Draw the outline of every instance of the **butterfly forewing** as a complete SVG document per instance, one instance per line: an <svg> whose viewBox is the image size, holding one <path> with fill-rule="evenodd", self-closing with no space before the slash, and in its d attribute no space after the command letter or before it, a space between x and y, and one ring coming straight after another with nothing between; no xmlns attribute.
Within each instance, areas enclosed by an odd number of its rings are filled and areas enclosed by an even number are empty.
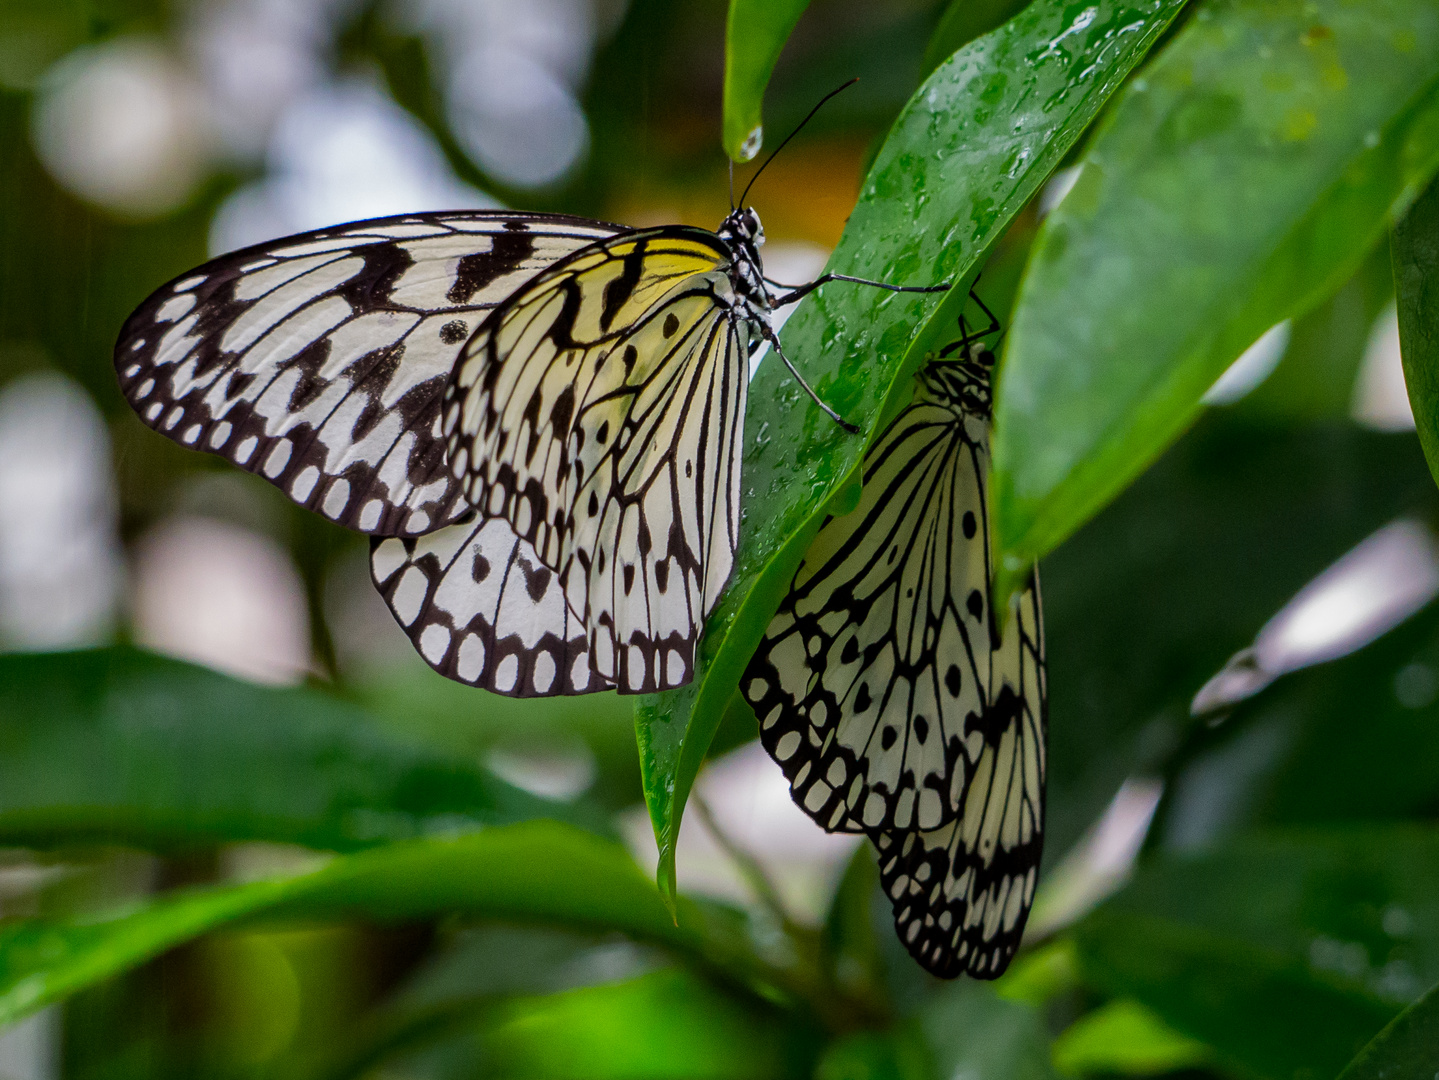
<svg viewBox="0 0 1439 1080"><path fill-rule="evenodd" d="M375 539L371 559L374 582L423 658L437 671L452 679L507 695L525 697L585 693L609 686L593 674L583 622L550 568L545 566L503 519L476 517L417 538Z"/></svg>
<svg viewBox="0 0 1439 1080"><path fill-rule="evenodd" d="M972 737L990 689L991 646L982 478L986 467L985 421L924 393L891 424L867 454L861 503L851 514L828 520L812 543L741 687L761 720L761 738L793 783L796 801L827 829L936 828L950 819L977 752Z"/></svg>
<svg viewBox="0 0 1439 1080"><path fill-rule="evenodd" d="M1042 836L1045 700L1043 649L1037 583L1021 595L1011 618L996 621L989 609L990 558L984 500L988 466L988 374L972 365L936 363L921 375L914 398L866 453L861 501L855 511L823 523L740 685L760 720L762 741L790 779L794 800L827 830L865 832L876 842L901 936L917 959L938 974L997 975L1013 950L1029 907Z"/></svg>
<svg viewBox="0 0 1439 1080"><path fill-rule="evenodd" d="M380 535L423 533L469 512L446 462L439 427L441 398L463 344L487 312L541 270L583 246L614 235L620 227L557 215L520 215L503 211L408 215L327 229L225 255L157 291L126 321L114 356L124 395L147 425L187 446L216 453L271 481L296 501L344 525Z"/></svg>
<svg viewBox="0 0 1439 1080"><path fill-rule="evenodd" d="M729 576L737 537L740 441L745 403L748 331L734 305L724 246L702 230L671 228L632 233L586 248L534 280L492 315L471 340L446 400L444 424L451 467L465 480L464 496L483 513L504 518L554 571L588 627L595 677L626 692L651 692L684 684L692 676L694 646L704 619Z"/></svg>

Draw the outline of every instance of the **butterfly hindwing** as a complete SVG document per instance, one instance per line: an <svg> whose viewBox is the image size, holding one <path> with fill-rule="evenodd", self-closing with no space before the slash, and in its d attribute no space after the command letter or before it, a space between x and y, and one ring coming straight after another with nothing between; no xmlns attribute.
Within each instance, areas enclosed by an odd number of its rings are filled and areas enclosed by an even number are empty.
<svg viewBox="0 0 1439 1080"><path fill-rule="evenodd" d="M145 423L182 444L216 453L272 482L295 500L344 525L379 535L418 535L469 512L445 460L439 425L439 402L464 343L488 311L536 273L579 248L616 234L620 227L565 216L479 211L412 215L351 224L264 244L220 257L157 291L126 321L114 356L123 392Z"/></svg>
<svg viewBox="0 0 1439 1080"><path fill-rule="evenodd" d="M724 245L702 230L673 227L625 234L577 252L531 282L493 314L470 341L446 399L444 425L451 468L465 480L464 497L485 514L504 518L558 576L590 630L590 652L596 675L624 692L652 692L684 684L692 676L695 641L731 570L738 532L739 458L746 390L748 330L735 306Z"/></svg>
<svg viewBox="0 0 1439 1080"><path fill-rule="evenodd" d="M982 726L983 746L955 820L939 830L880 831L870 835L879 851L882 886L892 901L898 936L916 960L937 975L950 978L964 971L978 978L995 978L1005 970L1019 945L1033 899L1042 848L1045 782L1045 681L1041 608L1037 580L1016 600L1000 651L1006 672L995 674L999 688Z"/></svg>
<svg viewBox="0 0 1439 1080"><path fill-rule="evenodd" d="M375 584L423 658L436 670L451 679L506 695L525 697L586 693L608 687L593 674L583 623L551 569L541 563L528 543L517 536L503 518L474 517L417 538L373 539L371 565Z"/></svg>

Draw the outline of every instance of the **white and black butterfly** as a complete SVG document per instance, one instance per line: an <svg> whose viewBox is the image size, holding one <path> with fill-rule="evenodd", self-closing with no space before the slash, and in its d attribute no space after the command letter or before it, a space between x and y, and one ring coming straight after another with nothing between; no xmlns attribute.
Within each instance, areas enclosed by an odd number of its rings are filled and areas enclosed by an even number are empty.
<svg viewBox="0 0 1439 1080"><path fill-rule="evenodd" d="M862 499L853 513L826 520L809 549L740 686L759 718L762 741L789 779L795 801L827 830L866 832L879 849L882 881L894 904L898 932L913 955L935 974L997 977L1016 950L1033 895L1043 833L1046 701L1042 623L1037 578L1015 601L1005 621L990 610L991 559L986 512L992 354L968 335L919 375L914 398L877 439L864 458Z"/></svg>
<svg viewBox="0 0 1439 1080"><path fill-rule="evenodd" d="M769 314L840 274L775 293L762 271L763 230L752 208L734 209L716 232L683 226L636 229L559 215L477 212L408 215L322 230L225 255L157 291L128 319L117 344L116 363L124 393L145 423L183 444L216 453L273 482L299 503L377 538L371 558L375 582L425 660L448 677L506 694L529 697L613 688L634 693L675 688L692 678L695 643L732 570L739 523L740 455L750 350L765 339L786 365ZM940 291L947 286L879 286L894 291Z"/></svg>

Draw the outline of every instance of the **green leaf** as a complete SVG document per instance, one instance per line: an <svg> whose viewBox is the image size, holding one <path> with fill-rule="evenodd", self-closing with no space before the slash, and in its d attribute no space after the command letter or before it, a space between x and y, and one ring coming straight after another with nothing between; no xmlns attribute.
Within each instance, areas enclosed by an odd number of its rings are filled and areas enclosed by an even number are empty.
<svg viewBox="0 0 1439 1080"><path fill-rule="evenodd" d="M1439 480L1439 183L1432 183L1393 232L1392 250L1402 357L1406 383L1419 437L1434 476Z"/></svg>
<svg viewBox="0 0 1439 1080"><path fill-rule="evenodd" d="M763 143L762 104L765 90L784 45L810 0L731 0L726 27L725 73L723 99L723 145L733 161L744 162L755 157Z"/></svg>
<svg viewBox="0 0 1439 1080"><path fill-rule="evenodd" d="M1309 309L1347 279L1387 225L1439 166L1439 10L1425 0L1314 0L1232 0L1204 7L1125 93L1087 154L1076 186L1040 229L998 379L991 499L1005 587L1121 490L1197 415L1201 396L1234 358L1274 323Z"/></svg>
<svg viewBox="0 0 1439 1080"><path fill-rule="evenodd" d="M1439 986L1436 986L1398 1017L1366 1046L1340 1075L1339 1080L1432 1080L1436 1070L1436 1049L1439 1045Z"/></svg>
<svg viewBox="0 0 1439 1080"><path fill-rule="evenodd" d="M263 840L345 851L437 831L447 832L541 816L575 817L574 808L536 798L462 758L447 757L381 731L366 713L315 690L257 687L196 666L127 648L0 656L0 843L34 846L103 841L158 848L193 847L238 840Z"/></svg>
<svg viewBox="0 0 1439 1080"><path fill-rule="evenodd" d="M957 50L1000 26L1026 7L1030 0L951 0L942 14L926 47L921 64L921 77L926 78Z"/></svg>
<svg viewBox="0 0 1439 1080"><path fill-rule="evenodd" d="M738 999L684 971L668 969L623 982L580 989L547 997L510 1002L499 1010L483 1039L487 1064L494 1074L522 1080L629 1080L636 1077L685 1076L713 1080L809 1076L818 1034L803 1024Z"/></svg>
<svg viewBox="0 0 1439 1080"><path fill-rule="evenodd" d="M754 954L741 917L723 908L680 900L677 922L622 846L558 822L536 821L490 829L457 838L402 841L378 850L336 858L317 871L292 877L174 894L135 910L72 921L27 920L0 926L0 1026L130 968L166 950L223 925L262 916L305 919L359 917L379 921L401 921L455 914L620 933L669 948L744 985L762 984L775 994L766 963Z"/></svg>
<svg viewBox="0 0 1439 1080"><path fill-rule="evenodd" d="M828 269L895 284L953 283L942 303L935 295L900 295L854 285L834 284L803 302L784 328L785 349L823 399L871 433L886 411L897 409L926 353L950 334L976 266L1182 4L1182 0L1104 0L1081 11L1041 3L953 56L910 99L879 154ZM685 800L731 695L831 497L856 494L849 478L862 457L863 441L846 435L817 409L780 364L764 362L750 386L743 485L745 516L733 578L708 623L695 680L687 687L643 701L635 714L646 796L660 851L659 878L666 896L675 892L674 845Z"/></svg>
<svg viewBox="0 0 1439 1080"><path fill-rule="evenodd" d="M1177 1030L1213 1047L1220 1060L1245 1072L1279 1080L1301 1075L1333 1075L1396 1013L1396 1007L1374 995L1317 972L1273 950L1165 918L1105 910L1080 924L1078 941L1086 977L1107 993L1137 998Z"/></svg>
<svg viewBox="0 0 1439 1080"><path fill-rule="evenodd" d="M1054 1064L1059 1071L1071 1076L1088 1074L1149 1076L1209 1065L1213 1055L1208 1046L1175 1031L1150 1009L1136 1001L1120 999L1111 1002L1080 1018L1056 1038L1053 1049Z"/></svg>

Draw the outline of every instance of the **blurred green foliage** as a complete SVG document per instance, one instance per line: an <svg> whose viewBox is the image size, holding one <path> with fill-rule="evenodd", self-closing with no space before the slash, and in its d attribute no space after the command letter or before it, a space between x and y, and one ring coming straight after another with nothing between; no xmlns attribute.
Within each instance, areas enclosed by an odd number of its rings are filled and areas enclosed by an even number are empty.
<svg viewBox="0 0 1439 1080"><path fill-rule="evenodd" d="M698 895L681 860L666 899L619 838L649 810L672 857L686 796L706 760L754 739L754 720L731 691L796 557L860 455L763 365L746 434L749 513L736 584L712 624L701 681L639 710L612 694L565 701L505 701L443 681L364 620L363 545L255 481L144 431L116 392L109 350L123 318L156 285L205 260L215 217L279 168L264 152L217 151L178 203L143 214L81 196L42 148L42 113L70 63L141 38L194 67L205 18L226 11L236 51L262 16L260 3L4 0L0 14L0 388L36 371L63 372L95 402L110 434L121 541L135 546L178 512L218 517L277 543L299 572L314 662L304 685L261 686L138 647L139 615L94 648L0 655L0 1022L50 1007L52 1055L18 1064L0 1035L0 1072L81 1080L140 1078L778 1077L1021 1080L1062 1077L1299 1078L1431 1077L1439 1064L1439 832L1439 615L1416 577L1419 611L1292 671L1256 668L1285 603L1354 546L1399 517L1433 532L1439 500L1423 451L1434 447L1433 192L1405 213L1432 178L1439 7L1421 0L1376 3L825 0L776 8L655 0L550 5L535 26L589 26L590 50L571 66L589 142L580 161L553 181L527 189L473 152L453 109L446 43L407 2L294 5L296 40L314 30L320 84L363 79L405 115L454 180L511 204L645 223L660 218L713 226L726 208L726 156L757 123L782 134L826 91L859 74L755 188L770 237L834 249L834 267L900 281L972 280L1009 325L999 399L999 537L1021 564L1042 555L1051 689L1047 867L1027 949L999 983L936 983L903 953L867 847L854 852L813 926L761 888L727 901ZM784 335L824 395L874 430L907 377L952 327L962 291L942 302L834 291L805 306ZM1418 432L1373 432L1349 417L1394 288ZM1199 396L1259 331L1291 318L1287 351L1257 391L1200 415ZM497 773L511 759L582 762L579 782L543 798ZM1252 681L1213 708L1192 706L1220 670ZM1079 162L1084 172L1056 208L1055 169ZM1113 829L1126 806L1134 841L1115 863Z"/></svg>

